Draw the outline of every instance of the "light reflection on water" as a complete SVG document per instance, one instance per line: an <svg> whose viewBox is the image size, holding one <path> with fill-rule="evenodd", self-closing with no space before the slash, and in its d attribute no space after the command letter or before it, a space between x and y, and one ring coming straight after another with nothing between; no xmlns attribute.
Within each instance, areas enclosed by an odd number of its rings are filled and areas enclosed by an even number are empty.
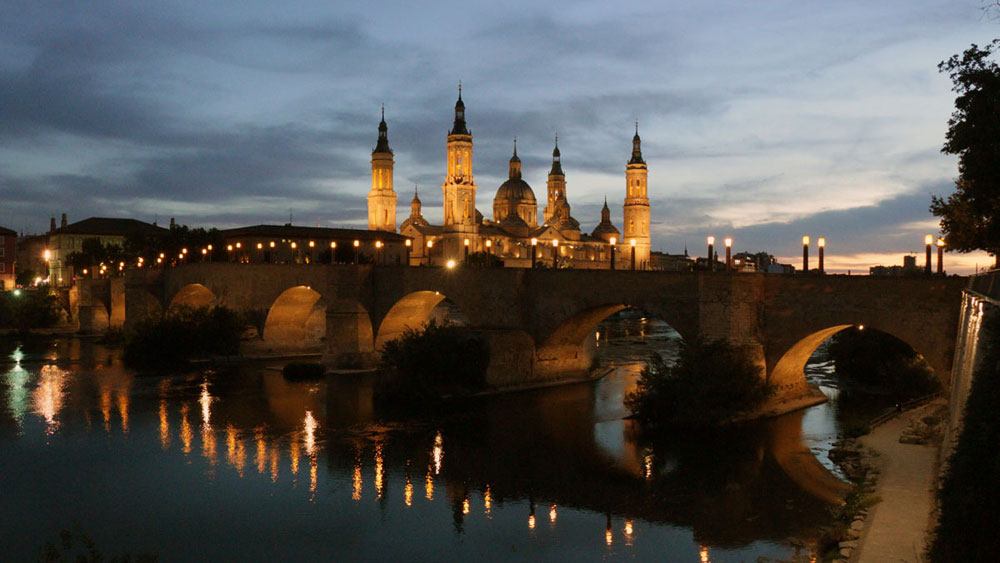
<svg viewBox="0 0 1000 563"><path fill-rule="evenodd" d="M357 558L429 559L497 556L496 541L518 555L571 561L610 556L651 557L669 553L689 561L700 556L720 561L787 556L792 550L783 540L825 520L825 505L797 488L764 452L766 428L745 432L728 441L712 436L678 437L663 443L642 443L621 404L649 351L671 355L680 337L660 322L626 318L602 325L597 343L603 362L616 370L600 382L495 398L453 418L404 424L379 422L363 380L293 384L259 365L223 373L137 378L120 366L115 352L78 341L42 346L6 368L0 390L6 398L0 424L0 458L11 471L0 530L13 530L12 514L33 514L16 538L0 531L0 540L16 554L34 554L39 546L75 521L97 528L84 530L114 550L159 551L164 560L203 558L260 560L350 553ZM806 441L823 433L823 420L811 421L811 410L801 419ZM304 542L289 529L330 539L327 543ZM102 424L92 429L87 422L92 411L100 413ZM414 495L414 483L424 477L424 495ZM303 454L308 464L308 483L300 475ZM198 533L197 557L186 534Z"/></svg>

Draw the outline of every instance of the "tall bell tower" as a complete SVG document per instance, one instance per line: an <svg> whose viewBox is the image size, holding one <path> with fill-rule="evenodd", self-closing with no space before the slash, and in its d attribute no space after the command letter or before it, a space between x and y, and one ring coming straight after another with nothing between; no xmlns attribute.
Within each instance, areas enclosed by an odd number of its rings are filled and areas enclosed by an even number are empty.
<svg viewBox="0 0 1000 563"><path fill-rule="evenodd" d="M397 196L393 188L393 172L394 164L393 153L389 145L387 137L387 125L384 118L384 106L382 112L382 119L379 125L379 131L377 144L372 154L371 164L372 170L372 181L371 190L368 196L368 218L369 230L375 230L396 232L396 216Z"/></svg>
<svg viewBox="0 0 1000 563"><path fill-rule="evenodd" d="M641 155L641 142L638 133L638 122L636 122L636 131L633 140L633 147L632 156L626 167L626 195L623 208L624 224L622 245L623 259L630 259L632 240L635 240L636 267L643 270L649 266L651 241L650 234L650 209L647 191L647 166Z"/></svg>
<svg viewBox="0 0 1000 563"><path fill-rule="evenodd" d="M447 138L447 174L442 186L444 211L443 230L446 234L453 233L474 234L478 232L478 225L476 219L476 186L473 174L473 144L472 135L466 125L464 103L461 96L462 88L459 84L459 96L455 108L455 120Z"/></svg>
<svg viewBox="0 0 1000 563"><path fill-rule="evenodd" d="M547 187L547 204L544 209L543 216L546 223L552 222L553 218L557 216L559 208L566 200L566 182L565 175L561 167L561 156L558 147L558 138L556 135L551 169L548 176Z"/></svg>

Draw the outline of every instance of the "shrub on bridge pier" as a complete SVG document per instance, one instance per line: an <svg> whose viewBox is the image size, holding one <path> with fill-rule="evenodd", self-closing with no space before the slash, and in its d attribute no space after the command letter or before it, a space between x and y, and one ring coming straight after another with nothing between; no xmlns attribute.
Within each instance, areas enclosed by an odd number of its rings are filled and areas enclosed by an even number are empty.
<svg viewBox="0 0 1000 563"><path fill-rule="evenodd" d="M485 340L471 332L466 327L437 323L434 319L419 329L408 328L400 338L388 342L383 348L379 368L379 394L384 398L424 402L446 396L457 396L466 395L485 388L485 376L489 361L489 350Z"/></svg>
<svg viewBox="0 0 1000 563"><path fill-rule="evenodd" d="M660 355L654 354L639 376L638 387L626 397L625 402L635 418L650 426L711 426L727 422L739 414L751 411L761 405L773 392L763 378L762 368L739 349L722 340L707 342L697 341L681 343L677 364L668 366Z"/></svg>
<svg viewBox="0 0 1000 563"><path fill-rule="evenodd" d="M167 313L161 318L148 318L140 322L126 335L123 359L131 368L154 369L181 365L191 360L220 355L238 354L239 341L243 328L243 324L236 313L226 307L216 306L200 308L180 307Z"/></svg>

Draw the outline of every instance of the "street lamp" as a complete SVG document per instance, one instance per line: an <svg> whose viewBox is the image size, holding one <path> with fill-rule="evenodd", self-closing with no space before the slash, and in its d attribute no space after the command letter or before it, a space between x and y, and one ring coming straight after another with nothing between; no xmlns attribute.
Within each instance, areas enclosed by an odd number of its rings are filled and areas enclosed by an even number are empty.
<svg viewBox="0 0 1000 563"><path fill-rule="evenodd" d="M615 254L617 239L616 237L611 237L609 241L610 245L610 269L613 270L615 269Z"/></svg>
<svg viewBox="0 0 1000 563"><path fill-rule="evenodd" d="M939 275L943 275L943 252L945 245L945 240L942 238L938 238L936 243L938 248L937 259L937 272Z"/></svg>
<svg viewBox="0 0 1000 563"><path fill-rule="evenodd" d="M931 272L931 249L934 238L931 234L926 235L924 240L925 244L925 273L929 275Z"/></svg>
<svg viewBox="0 0 1000 563"><path fill-rule="evenodd" d="M354 263L356 266L359 262L359 253L360 241L356 239L353 241L354 253Z"/></svg>
<svg viewBox="0 0 1000 563"><path fill-rule="evenodd" d="M492 254L491 252L492 242L489 238L485 241L485 245L487 254L487 266L491 265L490 264Z"/></svg>
<svg viewBox="0 0 1000 563"><path fill-rule="evenodd" d="M732 268L731 249L733 241L732 237L728 237L724 239L726 251L726 271L730 272Z"/></svg>
<svg viewBox="0 0 1000 563"><path fill-rule="evenodd" d="M407 238L404 243L406 251L406 265L409 266L410 264L410 258L412 246L412 239Z"/></svg>
<svg viewBox="0 0 1000 563"><path fill-rule="evenodd" d="M707 240L708 252L708 271L714 271L714 252L715 236L708 236L706 240Z"/></svg>
<svg viewBox="0 0 1000 563"><path fill-rule="evenodd" d="M637 243L635 238L630 239L631 253L631 269L633 272L636 268L636 245Z"/></svg>
<svg viewBox="0 0 1000 563"><path fill-rule="evenodd" d="M432 240L428 240L426 244L427 250L427 262L428 266L432 266L432 261L431 250L433 246L433 242Z"/></svg>
<svg viewBox="0 0 1000 563"><path fill-rule="evenodd" d="M809 269L809 264L808 266L809 258L809 246L810 240L809 236L802 236L803 252L803 273L808 273Z"/></svg>
<svg viewBox="0 0 1000 563"><path fill-rule="evenodd" d="M381 250L383 246L383 242L379 240L375 242L376 252L376 263L384 262L384 256Z"/></svg>
<svg viewBox="0 0 1000 563"><path fill-rule="evenodd" d="M531 238L530 243L531 241L531 267L532 269L536 268L537 250L538 238Z"/></svg>
<svg viewBox="0 0 1000 563"><path fill-rule="evenodd" d="M820 274L825 273L824 264L825 238L819 238L817 242L818 246L818 261L819 259L818 268Z"/></svg>

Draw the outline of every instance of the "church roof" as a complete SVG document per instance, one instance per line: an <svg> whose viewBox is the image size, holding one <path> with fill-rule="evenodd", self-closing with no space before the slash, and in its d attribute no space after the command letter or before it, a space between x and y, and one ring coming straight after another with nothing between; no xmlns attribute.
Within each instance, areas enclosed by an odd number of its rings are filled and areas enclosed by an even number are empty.
<svg viewBox="0 0 1000 563"><path fill-rule="evenodd" d="M228 229L220 231L224 238L247 237L296 238L344 239L400 241L410 237L387 231L375 231L364 229L355 229L316 227L295 226L288 224L284 225L258 225Z"/></svg>
<svg viewBox="0 0 1000 563"><path fill-rule="evenodd" d="M130 218L113 218L91 217L58 229L51 234L56 235L64 234L125 236L132 235L163 236L168 235L170 230Z"/></svg>

